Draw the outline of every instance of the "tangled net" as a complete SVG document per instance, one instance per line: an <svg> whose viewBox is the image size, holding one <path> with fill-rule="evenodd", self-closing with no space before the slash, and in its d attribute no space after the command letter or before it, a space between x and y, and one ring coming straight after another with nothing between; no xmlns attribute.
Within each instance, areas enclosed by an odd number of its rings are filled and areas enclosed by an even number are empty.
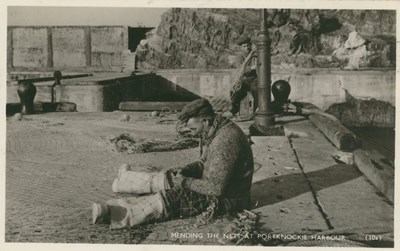
<svg viewBox="0 0 400 251"><path fill-rule="evenodd" d="M212 222L215 218L216 213L218 206L218 199L214 197L211 201L210 205L200 214L196 216L196 220L195 227L208 224Z"/></svg>
<svg viewBox="0 0 400 251"><path fill-rule="evenodd" d="M132 136L127 133L122 133L122 134L113 139L110 140L114 145L115 150L118 152L130 154L138 154L152 152L157 152L174 151L187 149L197 147L199 144L199 140L194 138L186 138L178 140L167 140L155 139L135 140Z"/></svg>
<svg viewBox="0 0 400 251"><path fill-rule="evenodd" d="M225 230L225 234L233 234L233 238L229 240L236 245L253 245L258 244L255 237L257 233L257 227L259 220L259 215L253 212L248 210L244 210L243 212L239 212L232 221L232 222ZM223 242L222 240L219 242ZM225 244L227 243L222 243Z"/></svg>

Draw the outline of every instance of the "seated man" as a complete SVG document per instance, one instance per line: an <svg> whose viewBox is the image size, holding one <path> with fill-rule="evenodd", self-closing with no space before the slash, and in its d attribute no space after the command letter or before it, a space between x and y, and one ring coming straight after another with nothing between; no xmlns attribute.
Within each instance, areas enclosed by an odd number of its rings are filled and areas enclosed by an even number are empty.
<svg viewBox="0 0 400 251"><path fill-rule="evenodd" d="M170 186L151 195L117 199L113 199L102 205L97 203L93 204L93 223L109 222L112 229L134 226L151 221L162 221L188 217L211 212L211 217L228 212L241 211L250 207L250 192L254 168L252 151L247 137L239 127L228 119L216 114L208 101L204 99L198 99L185 106L179 118L181 123L186 123L192 135L201 137L205 149L200 160L183 167L170 170Z"/></svg>

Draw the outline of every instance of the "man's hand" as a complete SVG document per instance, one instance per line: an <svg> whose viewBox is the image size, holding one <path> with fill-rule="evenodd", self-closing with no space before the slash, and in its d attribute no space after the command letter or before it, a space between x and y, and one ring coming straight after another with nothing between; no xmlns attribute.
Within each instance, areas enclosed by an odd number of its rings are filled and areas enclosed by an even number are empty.
<svg viewBox="0 0 400 251"><path fill-rule="evenodd" d="M184 178L186 178L181 174L179 173L175 175L172 175L172 180L174 188L175 187L182 187L182 183Z"/></svg>

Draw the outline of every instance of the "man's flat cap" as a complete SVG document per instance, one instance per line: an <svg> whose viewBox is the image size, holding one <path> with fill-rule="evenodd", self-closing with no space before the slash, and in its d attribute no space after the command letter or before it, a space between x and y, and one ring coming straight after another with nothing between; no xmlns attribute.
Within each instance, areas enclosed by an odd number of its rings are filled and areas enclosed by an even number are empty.
<svg viewBox="0 0 400 251"><path fill-rule="evenodd" d="M214 111L211 105L207 99L202 98L193 101L188 104L183 108L181 113L179 117L178 116L179 121L183 123L187 123L188 120L193 117L197 117L205 115L214 115Z"/></svg>

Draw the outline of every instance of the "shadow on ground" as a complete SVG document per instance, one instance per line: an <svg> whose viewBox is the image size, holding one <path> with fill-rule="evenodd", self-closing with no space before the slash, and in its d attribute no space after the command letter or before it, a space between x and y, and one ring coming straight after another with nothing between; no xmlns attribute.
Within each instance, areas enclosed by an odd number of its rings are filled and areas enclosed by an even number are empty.
<svg viewBox="0 0 400 251"><path fill-rule="evenodd" d="M280 176L270 177L257 182L253 183L251 192L252 198L252 202L258 202L256 208L262 207L284 201L311 191L310 185L304 177L303 173L295 173L297 174L292 174ZM306 173L307 180L312 180L313 186L313 190L316 192L320 190L356 179L362 175L355 167L343 164L336 164L321 170Z"/></svg>

